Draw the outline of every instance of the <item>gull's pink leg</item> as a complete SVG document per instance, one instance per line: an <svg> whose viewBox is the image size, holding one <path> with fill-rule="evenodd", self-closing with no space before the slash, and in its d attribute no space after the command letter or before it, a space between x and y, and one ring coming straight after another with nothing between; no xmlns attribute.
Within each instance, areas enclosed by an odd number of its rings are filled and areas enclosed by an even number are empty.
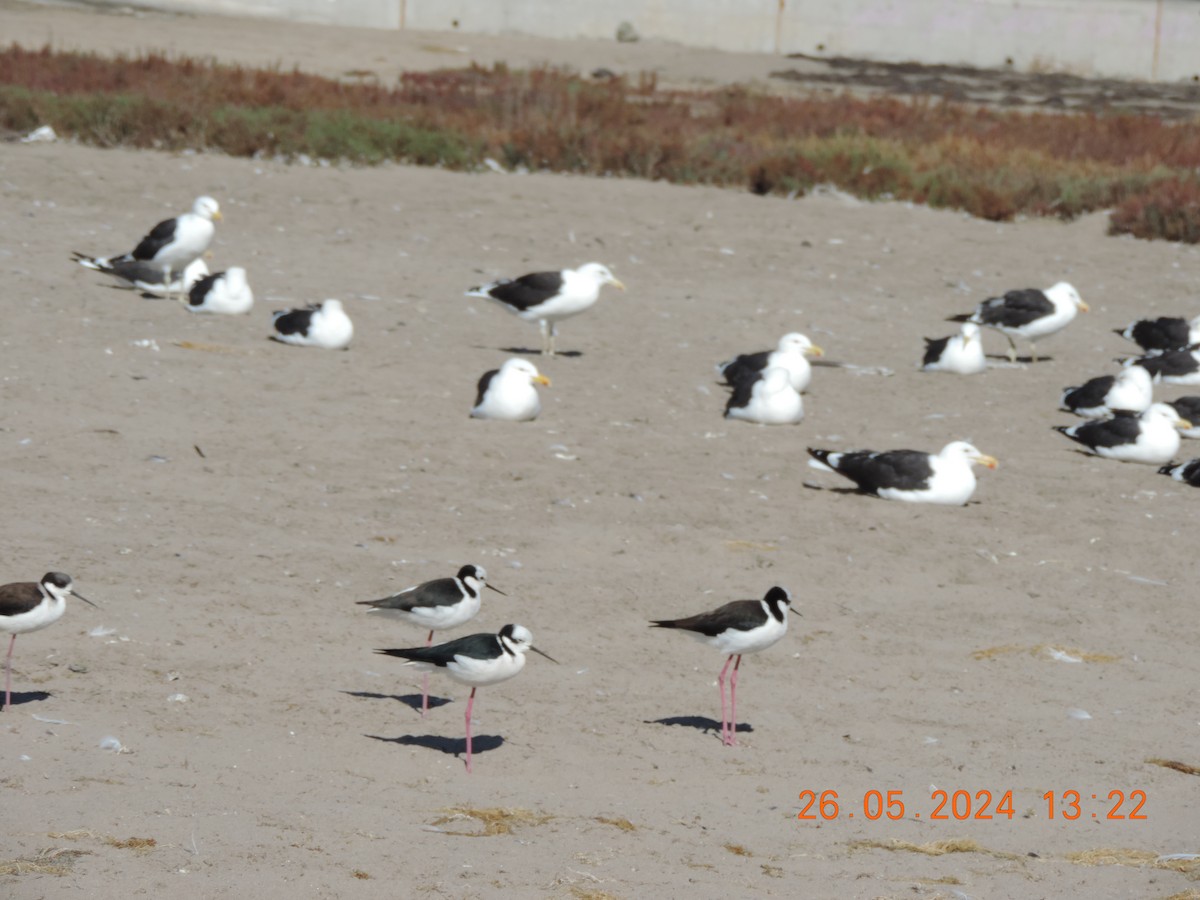
<svg viewBox="0 0 1200 900"><path fill-rule="evenodd" d="M466 769L469 775L472 770L472 748L471 715L476 688L472 688L466 709L465 720L466 718Z"/></svg>
<svg viewBox="0 0 1200 900"><path fill-rule="evenodd" d="M428 700L429 678L429 674L427 671L423 678L423 687L421 715L424 717L428 711ZM426 646L432 646L434 632L432 629L429 633Z"/></svg>
<svg viewBox="0 0 1200 900"><path fill-rule="evenodd" d="M6 661L6 681L4 710L8 710L11 706L11 664L16 635L15 633L11 635L9 648Z"/></svg>
<svg viewBox="0 0 1200 900"><path fill-rule="evenodd" d="M730 655L727 660L718 678L719 687L721 698L722 720L721 724L722 732L722 743L728 745L730 742L730 737L727 722L725 691L724 687L726 674L729 667L735 656Z"/></svg>
<svg viewBox="0 0 1200 900"><path fill-rule="evenodd" d="M738 655L731 678L730 696L731 700L731 719L729 732L730 736L729 745L736 745L736 687L738 676L738 670L743 656Z"/></svg>

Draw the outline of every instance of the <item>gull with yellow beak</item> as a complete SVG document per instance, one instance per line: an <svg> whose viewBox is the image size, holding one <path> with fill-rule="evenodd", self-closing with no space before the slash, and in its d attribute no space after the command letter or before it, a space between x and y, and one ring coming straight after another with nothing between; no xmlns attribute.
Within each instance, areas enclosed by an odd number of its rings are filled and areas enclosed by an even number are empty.
<svg viewBox="0 0 1200 900"><path fill-rule="evenodd" d="M1176 409L1168 403L1155 402L1140 414L1117 410L1112 418L1090 420L1075 426L1053 426L1055 430L1084 446L1094 455L1117 460L1162 466L1170 462L1181 447L1180 429L1191 430L1192 423L1180 417Z"/></svg>
<svg viewBox="0 0 1200 900"><path fill-rule="evenodd" d="M996 329L1004 333L1010 344L1009 358L1014 364L1018 358L1014 337L1021 337L1029 341L1031 346L1030 362L1037 362L1035 342L1061 330L1074 319L1078 311L1088 312L1089 308L1074 286L1066 282L1060 282L1045 290L1033 289L1010 290L1002 296L989 298L978 305L973 313L949 317L947 321L968 322Z"/></svg>
<svg viewBox="0 0 1200 900"><path fill-rule="evenodd" d="M780 339L775 350L744 354L718 365L717 369L729 386L734 387L745 377L756 378L768 368L779 367L787 370L792 388L798 392L803 392L810 384L812 371L807 356L823 356L823 350L802 333L793 332L785 335Z"/></svg>
<svg viewBox="0 0 1200 900"><path fill-rule="evenodd" d="M507 360L499 369L488 371L479 380L476 402L469 415L475 418L514 421L527 421L536 418L541 409L540 399L534 384L551 385L550 380L539 372L532 363L524 359L515 357Z"/></svg>
<svg viewBox="0 0 1200 900"><path fill-rule="evenodd" d="M581 313L596 303L602 287L607 284L624 291L626 286L612 275L608 267L592 261L577 268L527 274L515 279L505 279L471 288L465 295L493 300L525 321L539 323L543 340L542 355L554 356L558 321Z"/></svg>
<svg viewBox="0 0 1200 900"><path fill-rule="evenodd" d="M979 326L971 322L966 322L961 325L960 334L938 339L925 338L926 349L922 362L922 370L928 372L943 372L966 375L986 372L987 365L980 335Z"/></svg>
<svg viewBox="0 0 1200 900"><path fill-rule="evenodd" d="M881 452L866 450L842 452L808 448L808 453L814 458L808 462L812 468L835 472L854 481L860 491L893 500L950 505L966 505L977 486L972 466L975 462L995 470L998 460L983 453L966 441L956 441L946 445L936 455L912 450L896 450Z"/></svg>

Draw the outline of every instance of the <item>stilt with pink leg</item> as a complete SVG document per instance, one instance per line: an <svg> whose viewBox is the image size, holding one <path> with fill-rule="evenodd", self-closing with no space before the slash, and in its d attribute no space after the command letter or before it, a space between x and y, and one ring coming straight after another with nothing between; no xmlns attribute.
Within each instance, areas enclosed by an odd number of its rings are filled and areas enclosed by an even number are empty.
<svg viewBox="0 0 1200 900"><path fill-rule="evenodd" d="M787 589L777 586L771 588L761 600L737 600L711 611L680 619L652 621L652 626L682 630L728 656L718 678L722 712L721 733L722 744L736 746L736 691L739 668L744 654L757 653L775 644L786 632L791 599ZM726 703L725 686L727 674L730 686L728 707Z"/></svg>
<svg viewBox="0 0 1200 900"><path fill-rule="evenodd" d="M379 600L358 601L358 605L369 606L368 612L396 618L430 629L426 647L432 647L434 632L457 627L472 619L480 611L482 589L486 587L504 596L504 592L487 583L487 574L483 566L463 565L455 576L428 581ZM421 716L426 715L429 706L428 675L423 678Z"/></svg>
<svg viewBox="0 0 1200 900"><path fill-rule="evenodd" d="M65 612L66 596L72 595L92 606L96 605L73 590L72 578L62 573L52 572L47 574L38 582L21 582L0 586L0 631L11 635L6 661L5 693L3 710L7 710L11 705L11 678L12 660L16 635L35 631L47 627L60 619Z"/></svg>
<svg viewBox="0 0 1200 900"><path fill-rule="evenodd" d="M406 649L380 649L375 652L401 658L425 671L442 671L458 682L472 686L465 713L466 745L466 768L469 774L472 769L473 754L471 720L476 688L502 682L517 675L524 667L526 651L531 650L555 662L552 658L532 645L532 635L524 626L508 623L496 634L481 633L460 638L439 645Z"/></svg>

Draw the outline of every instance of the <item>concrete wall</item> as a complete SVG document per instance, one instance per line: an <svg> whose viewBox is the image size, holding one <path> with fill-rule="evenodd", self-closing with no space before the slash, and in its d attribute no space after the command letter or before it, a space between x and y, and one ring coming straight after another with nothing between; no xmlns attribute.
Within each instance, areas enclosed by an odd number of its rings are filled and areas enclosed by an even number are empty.
<svg viewBox="0 0 1200 900"><path fill-rule="evenodd" d="M841 55L895 62L908 61L999 67L1010 63L1020 70L1051 69L1081 74L1170 81L1200 77L1200 0L138 0L147 5L167 10L202 11L344 25L487 34L516 33L553 38L613 38L621 22L630 22L642 37L730 51L784 54L797 52L821 56Z"/></svg>

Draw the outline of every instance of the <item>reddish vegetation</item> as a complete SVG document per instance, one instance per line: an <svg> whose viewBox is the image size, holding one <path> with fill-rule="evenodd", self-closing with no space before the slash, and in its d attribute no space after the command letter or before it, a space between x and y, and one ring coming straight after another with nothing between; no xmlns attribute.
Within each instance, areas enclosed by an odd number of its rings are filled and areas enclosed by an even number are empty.
<svg viewBox="0 0 1200 900"><path fill-rule="evenodd" d="M0 125L17 131L48 123L78 139L106 146L215 149L237 155L300 154L370 162L391 159L469 169L491 156L508 166L747 187L757 193L802 193L816 183L829 182L865 197L892 197L959 209L999 221L1020 214L1071 216L1119 205L1112 229L1150 237L1195 241L1199 238L1200 123L1168 123L1155 116L1023 113L923 99L780 98L734 89L706 92L659 91L652 76L595 81L550 68L516 73L503 67L406 74L394 89L364 80L348 83L295 72L246 69L154 55L124 60L12 48L0 54Z"/></svg>

